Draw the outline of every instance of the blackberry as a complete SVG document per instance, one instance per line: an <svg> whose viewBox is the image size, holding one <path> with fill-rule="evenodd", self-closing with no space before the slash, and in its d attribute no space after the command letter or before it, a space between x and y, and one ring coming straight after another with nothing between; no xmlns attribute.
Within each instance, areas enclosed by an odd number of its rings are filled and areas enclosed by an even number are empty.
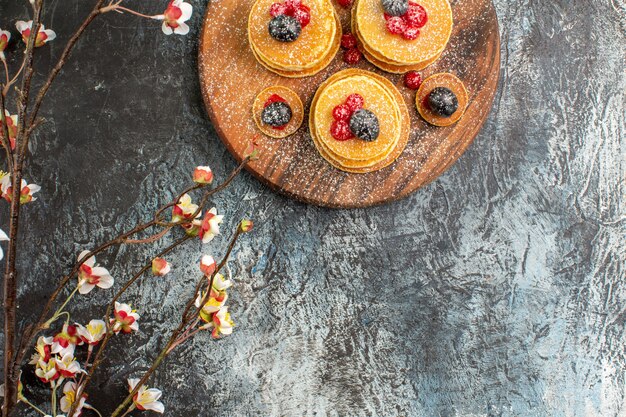
<svg viewBox="0 0 626 417"><path fill-rule="evenodd" d="M407 11L409 7L409 0L382 0L382 4L385 12L391 16L400 16L404 15Z"/></svg>
<svg viewBox="0 0 626 417"><path fill-rule="evenodd" d="M365 109L361 109L354 112L350 119L350 131L357 137L366 141L373 141L378 138L380 131L379 123L378 119L374 113Z"/></svg>
<svg viewBox="0 0 626 417"><path fill-rule="evenodd" d="M287 103L281 101L277 101L270 104L263 109L261 117L263 123L269 125L273 127L279 127L285 125L290 121L292 117L292 113L291 109Z"/></svg>
<svg viewBox="0 0 626 417"><path fill-rule="evenodd" d="M268 27L270 36L276 40L282 42L293 42L299 37L302 27L301 23L294 17L283 14L272 17Z"/></svg>
<svg viewBox="0 0 626 417"><path fill-rule="evenodd" d="M458 108L458 100L455 94L449 89L445 87L435 87L430 93L428 97L428 104L431 110L438 115L445 117L449 117L453 115Z"/></svg>

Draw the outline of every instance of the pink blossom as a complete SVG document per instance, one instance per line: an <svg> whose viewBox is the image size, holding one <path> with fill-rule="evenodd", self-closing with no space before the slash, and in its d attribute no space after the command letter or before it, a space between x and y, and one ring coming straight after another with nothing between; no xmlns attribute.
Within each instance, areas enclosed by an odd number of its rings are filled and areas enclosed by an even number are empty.
<svg viewBox="0 0 626 417"><path fill-rule="evenodd" d="M0 57L1 61L6 59L4 52L6 49L11 38L11 34L9 31L3 30L0 29Z"/></svg>
<svg viewBox="0 0 626 417"><path fill-rule="evenodd" d="M114 284L114 280L108 270L95 264L96 260L93 255L83 262L79 269L78 276L78 285L80 294L87 294L96 286L103 289L108 289ZM91 252L86 250L80 253L78 257L79 262Z"/></svg>
<svg viewBox="0 0 626 417"><path fill-rule="evenodd" d="M28 184L23 178L21 182L20 199L20 204L25 204L32 201L35 201L37 198L32 196L41 190L41 186L34 184ZM0 189L3 198L9 202L11 202L13 194L12 184L11 177L7 175L0 180Z"/></svg>
<svg viewBox="0 0 626 417"><path fill-rule="evenodd" d="M213 206L205 216L202 222L201 230L200 228L199 233L199 237L201 238L203 243L207 243L211 241L215 236L219 234L219 225L223 220L223 215L217 215L217 209Z"/></svg>
<svg viewBox="0 0 626 417"><path fill-rule="evenodd" d="M73 351L75 345L79 345L83 343L78 334L77 327L73 325L64 324L62 330L58 334L54 336L53 341L51 348L51 352L55 354L59 354L63 355L69 350Z"/></svg>
<svg viewBox="0 0 626 417"><path fill-rule="evenodd" d="M114 314L115 318L111 320L112 330L117 334L120 332L127 333L131 333L133 331L138 331L139 327L137 321L140 316L128 304L120 303L115 301L115 310Z"/></svg>
<svg viewBox="0 0 626 417"><path fill-rule="evenodd" d="M34 46L36 47L40 47L53 40L56 38L56 33L50 29L46 29L42 23L40 26L39 32L36 38ZM27 22L25 21L16 21L16 27L22 36L23 41L27 43L31 33L33 22L32 20Z"/></svg>
<svg viewBox="0 0 626 417"><path fill-rule="evenodd" d="M163 394L159 389L153 388L148 388L143 385L139 387L137 392L133 398L133 402L136 408L141 411L150 410L159 413L164 413L164 405L159 400ZM136 386L140 380L135 378L128 379L129 391L130 393Z"/></svg>
<svg viewBox="0 0 626 417"><path fill-rule="evenodd" d="M89 322L86 326L77 325L77 333L81 340L91 346L96 345L103 339L106 332L106 325L104 321L95 319Z"/></svg>
<svg viewBox="0 0 626 417"><path fill-rule="evenodd" d="M189 20L192 14L193 9L192 5L181 0L171 0L163 14L155 16L154 19L163 20L162 31L167 35L174 33L182 35L186 35L189 31L189 27L185 22Z"/></svg>

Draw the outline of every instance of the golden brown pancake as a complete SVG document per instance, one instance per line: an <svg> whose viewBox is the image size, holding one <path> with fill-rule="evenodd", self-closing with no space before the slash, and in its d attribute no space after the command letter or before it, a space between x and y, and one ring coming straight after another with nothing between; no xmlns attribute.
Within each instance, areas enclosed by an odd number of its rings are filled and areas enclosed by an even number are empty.
<svg viewBox="0 0 626 417"><path fill-rule="evenodd" d="M368 47L364 42L356 26L355 19L352 19L352 32L356 37L359 44L359 48L367 60L374 65L384 71L392 73L401 74L411 71L420 71L433 63L439 59L441 55L441 53L433 58L418 64L409 65L405 65L388 61L381 59L380 55L377 55L372 51Z"/></svg>
<svg viewBox="0 0 626 417"><path fill-rule="evenodd" d="M327 84L318 97L315 109L313 108L316 133L320 141L324 142L326 146L336 154L346 159L361 160L374 158L382 155L388 151L390 146L396 141L400 131L399 108L392 95L375 79L367 74L355 74L351 76L335 79L331 83ZM331 125L334 120L332 114L333 109L337 106L343 104L348 96L355 93L361 95L365 101L364 107L376 114L380 127L379 137L374 141L368 142L356 138L344 141L339 141L333 138L330 132Z"/></svg>
<svg viewBox="0 0 626 417"><path fill-rule="evenodd" d="M367 71L356 69L347 69L334 75L321 85L312 101L309 117L309 126L312 138L319 152L330 164L343 171L355 173L363 173L372 172L383 168L391 164L400 156L408 142L410 130L410 118L407 107L400 93L397 89L390 81L383 77ZM370 161L358 161L347 159L332 153L317 136L316 131L315 114L318 100L323 94L325 87L338 80L355 76L362 76L364 75L368 76L374 79L386 88L398 105L400 112L400 118L399 122L400 130L398 140L396 144L391 151L382 160L372 165Z"/></svg>
<svg viewBox="0 0 626 417"><path fill-rule="evenodd" d="M289 88L281 86L271 86L260 92L255 99L252 107L253 117L258 128L266 135L275 138L284 138L296 132L301 125L304 117L304 110L303 105L298 95ZM261 116L265 103L272 94L277 94L285 99L292 111L292 118L284 129L276 129L271 126L267 125L262 122Z"/></svg>
<svg viewBox="0 0 626 417"><path fill-rule="evenodd" d="M337 24L334 8L330 0L306 0L302 2L310 8L311 19L309 24L303 29L298 39L292 42L281 42L274 39L269 35L268 26L271 19L269 12L270 6L278 0L257 0L253 5L249 14L248 27L248 35L250 44L253 48L256 55L260 57L273 68L290 71L302 71L317 66L328 54L336 34L342 28Z"/></svg>
<svg viewBox="0 0 626 417"><path fill-rule="evenodd" d="M426 11L428 15L428 20L425 26L421 28L419 37L414 40L406 40L401 36L390 33L387 29L381 0L358 0L355 6L354 13L356 28L361 36L363 42L367 47L371 55L378 60L400 65L417 65L431 60L440 54L445 48L451 35L453 23L452 11L448 0L416 0Z"/></svg>
<svg viewBox="0 0 626 417"><path fill-rule="evenodd" d="M262 59L257 53L253 45L251 45L252 51L258 62L270 71L287 78L298 78L312 76L328 66L335 56L339 49L342 35L341 31L336 31L335 36L332 42L327 55L317 65L305 70L297 71L290 71L274 67L270 64ZM339 17L335 14L336 23L339 28L340 26Z"/></svg>
<svg viewBox="0 0 626 417"><path fill-rule="evenodd" d="M457 122L463 115L466 109L469 100L467 91L462 81L455 76L449 73L440 73L435 74L423 81L416 95L416 107L421 116L429 123L436 126L448 126ZM444 87L449 89L456 95L458 102L458 109L449 117L443 117L432 112L429 107L427 101L428 97L435 87Z"/></svg>

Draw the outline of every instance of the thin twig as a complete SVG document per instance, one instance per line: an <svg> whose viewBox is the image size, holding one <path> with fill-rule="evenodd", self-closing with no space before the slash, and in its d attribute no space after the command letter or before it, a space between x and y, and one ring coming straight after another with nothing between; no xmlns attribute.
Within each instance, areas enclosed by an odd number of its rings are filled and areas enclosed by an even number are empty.
<svg viewBox="0 0 626 417"><path fill-rule="evenodd" d="M50 73L47 79L39 91L34 102L30 117L28 121L28 125L32 125L36 119L41 105L51 85L60 71L66 63L74 47L81 36L90 24L99 14L103 13L101 8L105 0L98 0L90 13L69 40L64 49L57 63ZM24 143L19 145L22 147L21 158L23 160L27 147L28 137L25 137Z"/></svg>

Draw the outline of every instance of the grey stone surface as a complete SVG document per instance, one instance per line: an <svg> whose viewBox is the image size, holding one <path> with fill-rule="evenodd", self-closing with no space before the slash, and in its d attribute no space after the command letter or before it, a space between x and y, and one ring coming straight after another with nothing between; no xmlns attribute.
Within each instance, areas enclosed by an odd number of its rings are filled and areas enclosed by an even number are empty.
<svg viewBox="0 0 626 417"><path fill-rule="evenodd" d="M167 416L626 416L624 323L626 318L624 177L626 7L623 0L495 0L502 32L502 80L491 118L469 151L441 178L404 201L365 210L337 211L303 205L273 193L246 173L214 203L226 215L225 232L244 215L256 220L256 232L242 240L230 264L236 283L229 303L238 328L232 336L216 343L203 334L170 357L150 384L163 389ZM202 108L196 69L197 36L205 1L195 0L191 36L165 38L157 23L123 15L107 15L95 22L51 92L43 113L48 121L33 140L27 178L44 186L38 202L27 206L23 231L20 302L23 324L31 320L55 282L79 252L145 218L187 184L190 168L207 162L221 179L235 164L217 138ZM140 335L115 339L108 364L92 387L90 401L107 415L125 391L125 378L140 375L162 345L196 277L198 260L202 253L223 254L225 235L206 247L194 242L172 256L173 272L165 279L146 279L126 296L142 313ZM44 23L58 31L59 39L38 54L39 73L44 73L92 1L49 0ZM125 247L99 258L120 283L157 249ZM75 320L101 316L108 292L96 291L72 304ZM1 0L0 28L27 16L27 2ZM156 13L165 2L133 2L129 6ZM27 375L29 395L43 403L43 390ZM6 203L0 218L6 228Z"/></svg>

